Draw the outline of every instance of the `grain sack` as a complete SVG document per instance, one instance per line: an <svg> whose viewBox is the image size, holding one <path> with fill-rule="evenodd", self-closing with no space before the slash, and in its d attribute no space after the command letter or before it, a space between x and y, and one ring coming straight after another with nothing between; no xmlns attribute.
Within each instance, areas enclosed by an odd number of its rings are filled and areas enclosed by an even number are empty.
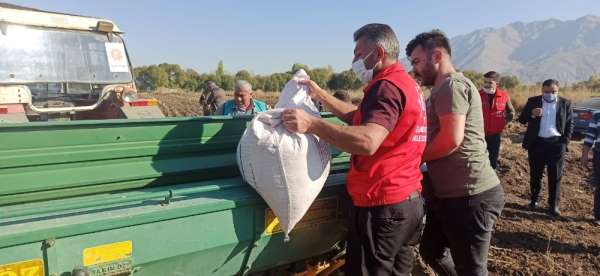
<svg viewBox="0 0 600 276"><path fill-rule="evenodd" d="M278 218L286 240L289 240L289 233L305 214L321 190L329 173L331 155L329 145L314 135L308 134L291 133L284 127L281 117L283 110L289 108L300 108L315 116L320 116L317 109L308 94L307 87L303 85L298 85L298 80L306 80L310 78L303 70L299 70L284 88L275 109L258 114L250 123L238 144L237 153L238 166L243 177L263 198Z"/></svg>

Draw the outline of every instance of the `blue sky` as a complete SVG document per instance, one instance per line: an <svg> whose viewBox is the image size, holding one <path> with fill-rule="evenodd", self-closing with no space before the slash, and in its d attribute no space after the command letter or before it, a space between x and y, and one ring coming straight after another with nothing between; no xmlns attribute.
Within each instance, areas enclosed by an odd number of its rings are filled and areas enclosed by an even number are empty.
<svg viewBox="0 0 600 276"><path fill-rule="evenodd" d="M485 27L497 28L516 21L527 22L552 18L570 20L589 14L600 15L600 0L545 1L541 0L514 0L492 1L461 0L447 1L328 1L324 0L288 1L231 1L227 0L211 1L105 0L101 1L79 0L7 0L11 3L54 11L104 17L115 21L120 28L126 32L126 41L134 66L166 62L179 64L185 68L193 68L200 72L214 71L219 60L223 60L227 72L234 73L241 69L247 69L254 73L265 74L290 70L293 63L304 63L312 68L330 65L337 71L350 69L353 48L352 33L363 24L375 22L392 25L399 38L402 50L410 39L420 32L436 28L442 29L450 36L460 35Z"/></svg>

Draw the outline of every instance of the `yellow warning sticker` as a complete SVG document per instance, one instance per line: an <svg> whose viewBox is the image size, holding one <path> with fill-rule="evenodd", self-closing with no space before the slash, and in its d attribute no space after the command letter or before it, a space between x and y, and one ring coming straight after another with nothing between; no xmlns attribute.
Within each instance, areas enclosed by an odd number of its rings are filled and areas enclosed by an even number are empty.
<svg viewBox="0 0 600 276"><path fill-rule="evenodd" d="M86 248L83 251L83 266L90 266L120 260L130 258L132 254L132 241L124 241L115 243L102 245L94 247Z"/></svg>
<svg viewBox="0 0 600 276"><path fill-rule="evenodd" d="M329 198L319 199L314 202L302 219L298 222L294 228L295 229L303 228L317 225L325 222L334 220L337 218L338 210L338 200L336 196L335 198ZM265 229L263 233L265 235L273 235L271 234L282 232L281 226L278 219L274 213L269 207L265 211Z"/></svg>
<svg viewBox="0 0 600 276"><path fill-rule="evenodd" d="M0 265L0 276L45 276L44 269L44 265L43 260L39 259L35 259L33 260L29 260L21 262L14 263L2 265Z"/></svg>

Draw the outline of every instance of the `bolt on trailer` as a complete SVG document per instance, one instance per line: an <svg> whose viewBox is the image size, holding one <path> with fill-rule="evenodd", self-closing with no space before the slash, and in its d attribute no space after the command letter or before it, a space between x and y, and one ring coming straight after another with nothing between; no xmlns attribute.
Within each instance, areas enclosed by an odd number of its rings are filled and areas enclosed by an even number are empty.
<svg viewBox="0 0 600 276"><path fill-rule="evenodd" d="M123 33L112 21L104 19L44 11L0 3L0 63L0 123L11 122L15 123L33 121L99 119L126 118L153 118L164 117L159 108L155 99L138 99L130 61L123 37Z"/></svg>

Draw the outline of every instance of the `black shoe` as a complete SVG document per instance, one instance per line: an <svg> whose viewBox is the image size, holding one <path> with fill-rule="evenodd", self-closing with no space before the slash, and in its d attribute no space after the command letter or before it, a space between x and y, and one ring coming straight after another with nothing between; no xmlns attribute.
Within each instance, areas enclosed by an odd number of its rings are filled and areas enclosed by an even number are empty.
<svg viewBox="0 0 600 276"><path fill-rule="evenodd" d="M550 208L549 211L550 215L555 216L553 217L557 217L561 215L561 214L558 208L556 207L554 208Z"/></svg>
<svg viewBox="0 0 600 276"><path fill-rule="evenodd" d="M534 209L538 207L539 206L539 202L534 200L530 202L528 206L530 207L528 208Z"/></svg>

